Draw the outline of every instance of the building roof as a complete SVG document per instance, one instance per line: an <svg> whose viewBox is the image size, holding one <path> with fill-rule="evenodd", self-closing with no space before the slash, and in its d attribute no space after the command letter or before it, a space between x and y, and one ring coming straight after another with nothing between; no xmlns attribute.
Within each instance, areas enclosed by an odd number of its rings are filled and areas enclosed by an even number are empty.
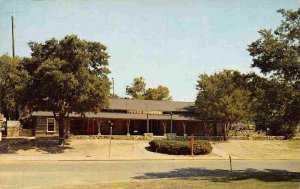
<svg viewBox="0 0 300 189"><path fill-rule="evenodd" d="M109 99L109 106L108 110L120 110L124 111L128 110L147 111L160 111L168 114L154 115L148 114L148 118L153 120L171 120L171 115L167 112L187 112L192 110L194 106L194 102L189 102L167 101L143 100L119 99ZM143 120L148 119L146 114L131 113L109 112L101 112L96 114L91 112L87 112L84 117L91 118L96 118L119 119L130 119ZM192 115L184 115L172 114L172 119L175 120L199 120ZM32 116L43 116L52 117L54 113L45 111L37 111L33 112ZM68 117L80 117L81 115L75 113L71 113Z"/></svg>
<svg viewBox="0 0 300 189"><path fill-rule="evenodd" d="M106 112L102 112L95 114L96 113L87 112L84 117L87 118L94 118L113 119L124 119L141 120L145 120L147 119L147 115L145 114L136 114L120 113ZM179 115L173 114L172 116L172 120L178 120L187 121L200 120L196 118L198 117L191 116ZM165 114L161 115L148 115L148 119L155 120L171 120L171 115ZM53 113L52 112L42 111L32 112L32 116L40 116L53 117ZM73 113L69 115L69 117L78 118L82 116L79 114Z"/></svg>
<svg viewBox="0 0 300 189"><path fill-rule="evenodd" d="M178 111L182 111L182 112L186 111L190 111L194 107L195 103L193 102L189 102L169 101L147 100L142 100L122 99L110 99L109 102L110 104L108 109L117 110L134 110L155 111L161 111L165 112Z"/></svg>

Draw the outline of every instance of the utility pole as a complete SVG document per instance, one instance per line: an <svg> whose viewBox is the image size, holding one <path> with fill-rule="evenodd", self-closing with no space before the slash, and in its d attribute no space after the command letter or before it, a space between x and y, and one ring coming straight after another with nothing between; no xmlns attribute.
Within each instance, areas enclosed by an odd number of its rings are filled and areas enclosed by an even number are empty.
<svg viewBox="0 0 300 189"><path fill-rule="evenodd" d="M14 58L15 56L15 51L14 36L14 16L11 16L12 26L12 54Z"/></svg>
<svg viewBox="0 0 300 189"><path fill-rule="evenodd" d="M113 97L115 95L114 90L114 78L112 78L113 91Z"/></svg>

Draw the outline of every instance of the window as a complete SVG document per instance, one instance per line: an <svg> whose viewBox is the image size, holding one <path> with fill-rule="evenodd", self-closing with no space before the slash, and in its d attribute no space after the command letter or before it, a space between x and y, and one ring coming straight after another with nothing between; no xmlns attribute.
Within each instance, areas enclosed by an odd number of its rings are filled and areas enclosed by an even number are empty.
<svg viewBox="0 0 300 189"><path fill-rule="evenodd" d="M55 130L55 119L53 118L47 118L47 132L54 132Z"/></svg>

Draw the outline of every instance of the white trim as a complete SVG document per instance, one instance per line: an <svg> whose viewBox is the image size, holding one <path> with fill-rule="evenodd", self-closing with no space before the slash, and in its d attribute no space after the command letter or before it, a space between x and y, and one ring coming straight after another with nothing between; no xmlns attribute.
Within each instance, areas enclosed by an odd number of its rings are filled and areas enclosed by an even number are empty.
<svg viewBox="0 0 300 189"><path fill-rule="evenodd" d="M55 132L55 121L56 123L55 119L56 118L47 118L47 132ZM53 131L49 131L48 128L48 121L49 119L53 119L54 121L54 126Z"/></svg>

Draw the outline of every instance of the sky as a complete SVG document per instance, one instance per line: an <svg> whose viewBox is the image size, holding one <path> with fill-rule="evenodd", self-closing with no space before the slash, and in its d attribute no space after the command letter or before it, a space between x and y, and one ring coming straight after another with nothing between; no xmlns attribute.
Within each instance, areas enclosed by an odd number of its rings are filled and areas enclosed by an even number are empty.
<svg viewBox="0 0 300 189"><path fill-rule="evenodd" d="M109 67L111 71L110 78L114 78L115 93L124 98L126 85L130 85L134 77L144 76L148 88L163 85L169 88L173 100L180 101L194 101L197 93L196 86L200 74L205 73L209 74L227 69L239 70L244 73L257 70L250 68L251 58L247 50L247 46L259 38L257 31L264 28L274 28L278 26L282 18L280 14L276 12L279 8L296 9L300 7L300 0L188 0L74 0L15 0L15 39L16 55L23 57L29 57L31 52L27 43L31 41L42 42L52 38L60 39L69 34L76 34L82 39L100 42L105 45L110 56ZM0 0L0 54L11 54L11 16L14 9L14 0Z"/></svg>

